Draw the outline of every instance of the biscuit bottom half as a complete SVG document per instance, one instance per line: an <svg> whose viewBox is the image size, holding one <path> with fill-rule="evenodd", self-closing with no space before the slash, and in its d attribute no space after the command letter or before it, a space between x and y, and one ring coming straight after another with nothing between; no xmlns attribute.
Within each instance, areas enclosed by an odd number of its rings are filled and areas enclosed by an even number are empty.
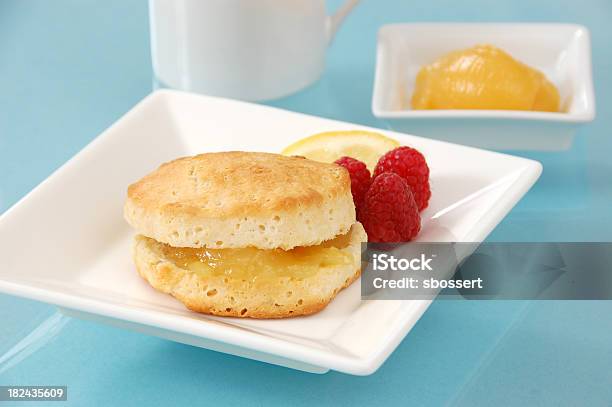
<svg viewBox="0 0 612 407"><path fill-rule="evenodd" d="M290 250L246 248L232 249L176 248L141 235L135 237L134 258L139 274L157 290L172 295L193 311L224 316L259 318L280 318L311 314L320 311L331 301L340 290L348 286L359 276L361 267L361 243L368 240L361 223L355 223L348 233L315 246L299 247Z"/></svg>

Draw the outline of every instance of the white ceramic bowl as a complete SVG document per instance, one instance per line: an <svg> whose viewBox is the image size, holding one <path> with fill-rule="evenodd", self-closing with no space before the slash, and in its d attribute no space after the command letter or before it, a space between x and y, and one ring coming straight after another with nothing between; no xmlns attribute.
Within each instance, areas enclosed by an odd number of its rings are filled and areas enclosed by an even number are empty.
<svg viewBox="0 0 612 407"><path fill-rule="evenodd" d="M386 122L392 129L422 136L491 149L544 150L564 150L570 147L577 128L580 124L594 120L595 114L595 103L593 90L589 31L585 27L569 24L497 23L418 23L414 24L394 24L384 26L379 30L376 72L372 105L373 114ZM416 75L421 66L432 62L445 53L455 50L486 43L500 47L521 61L544 72L560 91L563 113L489 110L411 110L410 103Z"/></svg>

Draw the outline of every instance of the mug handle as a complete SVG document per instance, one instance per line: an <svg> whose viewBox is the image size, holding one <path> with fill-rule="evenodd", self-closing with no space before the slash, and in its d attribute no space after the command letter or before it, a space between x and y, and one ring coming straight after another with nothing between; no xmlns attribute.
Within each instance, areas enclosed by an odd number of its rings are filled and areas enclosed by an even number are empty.
<svg viewBox="0 0 612 407"><path fill-rule="evenodd" d="M337 31L344 20L354 7L358 4L359 0L347 0L335 13L327 17L327 34L328 44L331 43Z"/></svg>

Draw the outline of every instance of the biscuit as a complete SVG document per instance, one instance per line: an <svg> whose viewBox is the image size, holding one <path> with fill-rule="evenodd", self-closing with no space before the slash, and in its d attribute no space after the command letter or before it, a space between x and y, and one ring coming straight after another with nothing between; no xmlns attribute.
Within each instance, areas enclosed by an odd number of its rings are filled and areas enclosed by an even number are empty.
<svg viewBox="0 0 612 407"><path fill-rule="evenodd" d="M139 235L135 237L134 257L138 272L153 287L159 291L172 295L183 303L188 309L198 312L222 316L258 318L281 318L312 314L321 310L332 300L339 291L348 286L359 277L361 269L361 242L366 241L366 235L361 223L355 223L349 233L346 245L341 250L352 255L353 262L339 265L320 267L314 274L299 278L289 275L282 275L258 286L255 279L244 279L225 274L204 273L183 268L164 255L163 249L164 245L152 239Z"/></svg>
<svg viewBox="0 0 612 407"><path fill-rule="evenodd" d="M280 248L287 250L299 246L315 245L347 232L356 220L348 172L338 165L317 162L298 157L288 157L276 154L247 152L220 152L182 158L166 163L128 188L128 196L124 209L125 219L141 234L174 247L207 247L216 249L250 247L265 249Z"/></svg>

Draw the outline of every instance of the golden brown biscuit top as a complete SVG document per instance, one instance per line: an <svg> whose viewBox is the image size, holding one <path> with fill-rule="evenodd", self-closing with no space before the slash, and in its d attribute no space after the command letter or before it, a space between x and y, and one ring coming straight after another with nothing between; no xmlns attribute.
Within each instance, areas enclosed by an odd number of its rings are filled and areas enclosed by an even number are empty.
<svg viewBox="0 0 612 407"><path fill-rule="evenodd" d="M342 167L337 165L317 162L299 157L290 157L268 153L231 151L233 152L207 153L191 157L183 157L164 164L128 188L128 198L133 205L147 211L161 212L169 215L173 213L222 219L239 216L264 216L280 211L284 212L319 206L325 201L350 192L350 179L347 171Z"/></svg>

